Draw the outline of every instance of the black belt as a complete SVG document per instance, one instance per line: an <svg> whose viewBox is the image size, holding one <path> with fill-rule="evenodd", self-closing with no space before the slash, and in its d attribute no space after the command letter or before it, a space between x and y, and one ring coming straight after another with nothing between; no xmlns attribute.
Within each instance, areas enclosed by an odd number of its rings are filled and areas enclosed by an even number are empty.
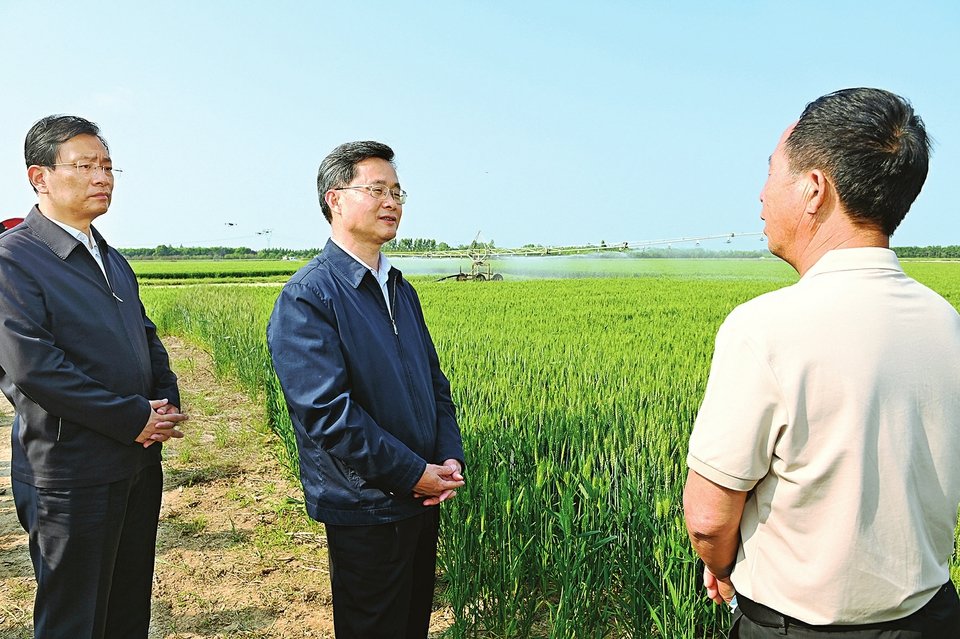
<svg viewBox="0 0 960 639"><path fill-rule="evenodd" d="M737 603L744 616L757 625L785 630L790 627L796 627L825 632L859 630L874 630L907 629L923 613L929 608L938 608L942 606L954 606L956 599L956 591L952 583L947 581L928 603L919 610L904 618L890 621L855 625L836 624L824 625L813 625L780 613L773 609L752 600L737 592Z"/></svg>

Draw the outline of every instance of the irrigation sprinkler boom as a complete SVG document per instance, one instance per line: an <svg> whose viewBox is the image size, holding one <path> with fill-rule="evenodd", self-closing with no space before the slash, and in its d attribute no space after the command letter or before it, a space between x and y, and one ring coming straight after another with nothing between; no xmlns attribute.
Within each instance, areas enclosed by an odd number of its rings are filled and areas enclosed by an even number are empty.
<svg viewBox="0 0 960 639"><path fill-rule="evenodd" d="M388 252L389 257L458 258L469 259L471 264L469 273L462 270L458 273L443 277L439 281L450 279L461 281L499 281L503 279L502 274L494 272L489 261L494 258L526 256L533 257L578 255L616 251L621 252L639 250L651 247L693 243L699 246L702 241L723 240L729 244L734 238L763 237L759 231L748 233L731 233L629 242L576 245L554 247L538 246L515 248L494 248L484 243L479 242L479 233L468 248L418 252Z"/></svg>

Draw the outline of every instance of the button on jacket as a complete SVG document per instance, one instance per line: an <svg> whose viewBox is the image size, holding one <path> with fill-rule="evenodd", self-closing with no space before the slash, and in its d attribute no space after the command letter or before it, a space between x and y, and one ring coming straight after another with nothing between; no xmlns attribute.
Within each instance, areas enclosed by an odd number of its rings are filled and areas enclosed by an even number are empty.
<svg viewBox="0 0 960 639"><path fill-rule="evenodd" d="M273 362L286 398L298 444L301 477L309 515L319 521L343 525L370 525L400 520L424 512L424 506L411 495L428 462L438 464L448 459L463 460L462 444L448 382L440 369L436 351L425 324L417 294L396 268L390 270L388 285L392 311L388 309L379 285L370 271L330 241L321 254L297 272L283 288L268 325L267 336Z"/></svg>
<svg viewBox="0 0 960 639"><path fill-rule="evenodd" d="M39 487L64 488L104 484L130 477L146 466L160 462L160 444L145 449L134 441L142 431L150 414L149 399L165 398L180 407L176 378L169 366L168 356L142 306L135 276L124 258L93 228L92 232L102 251L107 279L88 250L34 207L23 223L0 236L0 388L17 409L12 432L12 478Z"/></svg>

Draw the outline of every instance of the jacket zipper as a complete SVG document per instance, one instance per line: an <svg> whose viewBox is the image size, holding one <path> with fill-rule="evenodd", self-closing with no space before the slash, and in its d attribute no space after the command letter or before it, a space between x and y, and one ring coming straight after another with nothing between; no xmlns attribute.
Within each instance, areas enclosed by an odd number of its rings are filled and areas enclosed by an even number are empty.
<svg viewBox="0 0 960 639"><path fill-rule="evenodd" d="M389 306L388 311L395 336L399 337L398 336L398 331L395 320L394 311L396 300L396 292L397 284L395 280L391 296L391 301Z"/></svg>
<svg viewBox="0 0 960 639"><path fill-rule="evenodd" d="M122 303L125 301L117 295L113 287L112 283L107 275L106 270L106 258L102 258L105 260L104 263L105 268L103 269L104 273L104 278L106 282L108 288L111 294L116 301Z"/></svg>
<svg viewBox="0 0 960 639"><path fill-rule="evenodd" d="M400 340L395 320L394 309L396 305L396 293L398 285L398 281L396 278L393 283L393 288L391 292L391 301L388 310L392 326L396 337L398 350L401 362L407 377L408 392L416 412L418 420L421 424L424 420L423 415L419 401L414 391L415 387L408 363L404 356L402 344Z"/></svg>
<svg viewBox="0 0 960 639"><path fill-rule="evenodd" d="M115 304L120 318L120 324L123 328L126 341L134 355L140 364L138 371L142 386L148 393L152 393L152 387L155 380L151 380L145 372L151 368L152 364L149 358L149 351L150 345L147 343L148 359L145 361L141 358L137 351L136 345L132 342L124 317L124 312L120 304L124 303L123 299L117 295L109 276L107 273L113 270L109 262L109 250L101 254L104 266L102 270L107 287L110 293L115 300Z"/></svg>

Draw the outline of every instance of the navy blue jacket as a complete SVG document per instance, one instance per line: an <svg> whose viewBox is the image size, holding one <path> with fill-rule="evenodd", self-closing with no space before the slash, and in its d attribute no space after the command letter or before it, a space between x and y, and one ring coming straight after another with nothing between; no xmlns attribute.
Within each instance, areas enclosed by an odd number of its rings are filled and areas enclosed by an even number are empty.
<svg viewBox="0 0 960 639"><path fill-rule="evenodd" d="M16 410L12 434L12 478L38 487L65 488L97 485L129 478L146 466L160 462L160 444L145 449L134 441L147 423L150 412L149 399L168 398L173 405L181 406L175 376L170 369L167 354L142 306L135 276L124 258L94 230L110 284L86 247L34 208L22 224L0 235L0 388Z"/></svg>
<svg viewBox="0 0 960 639"><path fill-rule="evenodd" d="M341 525L370 525L400 520L424 512L424 506L412 496L412 489L423 474L427 462L439 464L448 459L463 460L462 444L448 381L440 369L436 351L425 324L418 296L396 268L390 269L388 287L394 313L391 319L379 285L370 271L330 241L320 254L295 274L284 287L277 300L267 328L268 345L286 399L298 444L301 477L309 516L321 521Z"/></svg>

